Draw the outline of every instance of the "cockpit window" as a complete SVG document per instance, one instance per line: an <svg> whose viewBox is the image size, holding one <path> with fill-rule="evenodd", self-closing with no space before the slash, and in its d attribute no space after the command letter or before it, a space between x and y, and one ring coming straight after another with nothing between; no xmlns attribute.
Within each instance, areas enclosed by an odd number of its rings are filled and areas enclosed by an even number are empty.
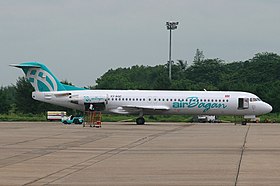
<svg viewBox="0 0 280 186"><path fill-rule="evenodd" d="M261 100L260 98L250 98L250 102L262 101Z"/></svg>

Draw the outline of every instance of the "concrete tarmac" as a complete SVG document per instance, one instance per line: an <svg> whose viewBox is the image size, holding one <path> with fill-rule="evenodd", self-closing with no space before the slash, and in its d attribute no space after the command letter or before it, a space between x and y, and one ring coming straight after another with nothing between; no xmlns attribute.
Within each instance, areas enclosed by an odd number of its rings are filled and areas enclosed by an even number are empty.
<svg viewBox="0 0 280 186"><path fill-rule="evenodd" d="M64 125L60 123L29 123L25 122L9 123L1 122L0 127L0 185L117 185L121 186L128 185L280 185L280 124L250 124L245 126L230 124L196 124L174 123L153 123L141 126L130 123L103 123L102 128L83 127L79 125Z"/></svg>

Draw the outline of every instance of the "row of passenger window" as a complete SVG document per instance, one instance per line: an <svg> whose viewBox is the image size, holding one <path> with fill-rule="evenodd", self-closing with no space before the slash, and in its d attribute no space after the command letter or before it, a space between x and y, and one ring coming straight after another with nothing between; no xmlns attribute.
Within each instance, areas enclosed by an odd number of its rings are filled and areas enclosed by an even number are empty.
<svg viewBox="0 0 280 186"><path fill-rule="evenodd" d="M108 101L136 101L146 101L146 99L144 98L108 98ZM148 101L168 101L166 102L171 101L185 101L187 102L191 100L189 99L176 99L176 98L174 99L170 98L172 99L166 98L148 98ZM227 102L230 100L226 99L197 99L201 102Z"/></svg>

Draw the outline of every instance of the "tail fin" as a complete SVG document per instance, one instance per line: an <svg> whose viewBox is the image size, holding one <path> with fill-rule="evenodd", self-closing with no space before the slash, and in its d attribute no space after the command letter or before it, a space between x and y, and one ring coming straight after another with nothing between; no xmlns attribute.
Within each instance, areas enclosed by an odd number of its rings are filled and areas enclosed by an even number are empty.
<svg viewBox="0 0 280 186"><path fill-rule="evenodd" d="M83 90L83 88L74 87L74 86L65 85L58 81L58 80L46 66L40 63L36 62L26 62L16 65L9 65L19 68L21 68L24 72L28 80L32 85L34 87L35 91L45 92L52 91L58 91L77 90Z"/></svg>

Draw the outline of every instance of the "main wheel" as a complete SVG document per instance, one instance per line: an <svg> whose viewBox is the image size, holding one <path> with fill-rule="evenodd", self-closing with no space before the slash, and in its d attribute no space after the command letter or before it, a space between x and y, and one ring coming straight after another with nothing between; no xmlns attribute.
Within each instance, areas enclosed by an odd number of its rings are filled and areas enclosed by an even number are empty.
<svg viewBox="0 0 280 186"><path fill-rule="evenodd" d="M145 124L145 119L142 117L140 117L136 119L136 123L137 125L141 125Z"/></svg>

